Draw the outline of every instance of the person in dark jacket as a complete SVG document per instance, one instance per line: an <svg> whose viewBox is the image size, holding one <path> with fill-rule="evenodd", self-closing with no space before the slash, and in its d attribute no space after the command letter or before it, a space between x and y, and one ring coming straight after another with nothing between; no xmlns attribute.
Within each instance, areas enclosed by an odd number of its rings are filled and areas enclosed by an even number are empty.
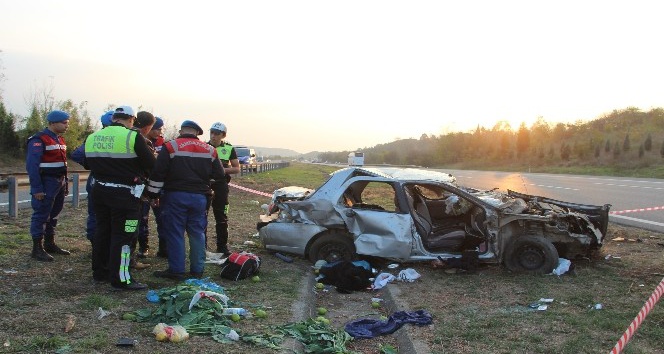
<svg viewBox="0 0 664 354"><path fill-rule="evenodd" d="M87 210L88 215L86 221L86 237L92 245L94 239L94 235L96 231L96 217L94 212L92 192L94 181L94 176L90 173L86 182L87 201L88 199ZM85 142L72 152L71 157L72 160L78 163L82 166L85 166ZM110 110L105 113L100 117L100 121L103 128L112 124L112 118L114 111Z"/></svg>
<svg viewBox="0 0 664 354"><path fill-rule="evenodd" d="M158 249L156 253L157 257L168 258L167 249L167 242L164 236L164 232L161 220L161 208L157 205L151 205L151 206L155 219L158 244ZM155 117L155 122L147 136L150 140L157 154L161 150L164 143L163 132L164 120L159 117Z"/></svg>
<svg viewBox="0 0 664 354"><path fill-rule="evenodd" d="M142 201L141 208L141 220L139 224L139 230L137 240L132 243L132 254L137 258L146 258L149 253L149 226L150 202L146 198ZM135 120L133 129L139 132L144 139L156 158L156 152L151 140L149 139L148 135L156 121L155 117L152 113L145 111L138 111L136 120ZM144 264L133 258L130 265L138 269L147 268L150 264ZM148 175L146 175L144 181L147 182ZM138 243L138 250L136 250L136 243Z"/></svg>
<svg viewBox="0 0 664 354"><path fill-rule="evenodd" d="M28 139L27 148L26 169L29 175L31 199L31 204L33 211L31 221L30 232L33 242L31 257L41 261L53 261L51 254L70 255L69 251L62 249L55 244L55 229L57 225L57 218L63 207L64 198L68 193L66 143L62 135L67 131L70 115L64 111L56 110L47 114L48 127L42 131L33 135Z"/></svg>
<svg viewBox="0 0 664 354"><path fill-rule="evenodd" d="M97 281L109 281L112 287L125 290L138 290L145 289L147 285L135 281L131 275L129 265L131 253L131 242L137 235L140 218L141 198L145 186L142 180L154 166L155 157L143 138L138 132L131 130L136 116L132 108L128 106L119 106L114 112L111 125L87 137L85 145L85 167L90 169L96 179L93 189L94 208L97 220L97 228L93 244L93 258L92 263L93 279Z"/></svg>
<svg viewBox="0 0 664 354"><path fill-rule="evenodd" d="M226 178L215 148L197 138L204 132L198 124L189 120L182 122L179 137L166 143L158 155L156 165L148 183L147 192L151 199L159 198L163 227L166 234L168 254L168 268L163 271L155 271L154 276L180 280L186 278L185 252L185 230L189 238L190 276L201 277L204 271L205 259L205 231L207 227L206 205L210 196L210 179L221 180Z"/></svg>
<svg viewBox="0 0 664 354"><path fill-rule="evenodd" d="M228 234L229 190L229 183L231 179L231 174L240 173L240 164L234 147L229 143L225 141L227 130L226 126L220 122L215 122L210 129L210 140L208 143L215 148L223 166L226 177L222 180L213 180L211 187L214 193L211 205L215 219L216 243L216 252L229 256L231 253L228 248Z"/></svg>

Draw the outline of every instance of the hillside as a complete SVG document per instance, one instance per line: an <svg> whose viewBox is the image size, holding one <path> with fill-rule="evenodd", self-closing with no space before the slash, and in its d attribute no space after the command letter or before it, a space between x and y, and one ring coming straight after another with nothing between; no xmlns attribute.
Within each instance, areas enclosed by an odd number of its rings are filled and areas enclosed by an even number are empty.
<svg viewBox="0 0 664 354"><path fill-rule="evenodd" d="M254 146L250 146L250 148L253 148L258 156L271 157L279 156L280 157L295 157L301 155L301 153L290 149L278 148L262 147Z"/></svg>

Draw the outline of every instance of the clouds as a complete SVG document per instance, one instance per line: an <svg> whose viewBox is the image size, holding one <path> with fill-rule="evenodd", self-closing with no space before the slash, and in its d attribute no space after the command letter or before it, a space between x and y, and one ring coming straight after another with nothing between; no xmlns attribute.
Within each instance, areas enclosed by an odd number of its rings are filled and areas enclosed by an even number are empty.
<svg viewBox="0 0 664 354"><path fill-rule="evenodd" d="M344 1L329 3L298 1L245 3L228 1L184 3L134 2L122 1L105 4L82 2L50 3L43 0L6 3L13 15L0 25L0 42L6 69L5 100L10 110L24 114L25 83L53 76L57 97L90 102L90 108L102 111L107 103L142 105L176 121L197 118L203 126L222 119L233 130L232 141L248 145L271 146L277 136L281 147L302 151L351 149L388 142L396 138L419 137L422 133L439 134L447 129L471 129L479 124L490 128L498 120L509 120L514 127L542 116L549 121L588 120L613 109L635 106L646 109L664 104L656 84L664 79L663 56L657 45L662 28L658 16L664 6L657 2L565 1L545 3L527 1L479 2L414 1L409 3L386 1Z"/></svg>

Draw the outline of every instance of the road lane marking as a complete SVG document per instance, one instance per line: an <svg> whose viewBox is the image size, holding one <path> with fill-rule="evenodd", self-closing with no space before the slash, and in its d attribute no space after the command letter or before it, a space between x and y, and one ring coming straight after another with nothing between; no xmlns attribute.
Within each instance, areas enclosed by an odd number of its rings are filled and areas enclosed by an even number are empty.
<svg viewBox="0 0 664 354"><path fill-rule="evenodd" d="M656 226L664 227L664 223L661 223L653 221L635 218L622 215L617 215L611 214L610 217L613 218L619 218L632 221L643 223Z"/></svg>
<svg viewBox="0 0 664 354"><path fill-rule="evenodd" d="M663 190L664 188L664 187L656 187L644 186L640 186L628 185L620 184L604 183L596 182L593 184L598 185L602 185L615 187L619 187L636 188L646 189Z"/></svg>
<svg viewBox="0 0 664 354"><path fill-rule="evenodd" d="M534 186L547 188L556 189L563 189L568 190L579 191L579 189L575 188L566 187L556 186L545 185L535 184L532 183L527 185L532 186Z"/></svg>

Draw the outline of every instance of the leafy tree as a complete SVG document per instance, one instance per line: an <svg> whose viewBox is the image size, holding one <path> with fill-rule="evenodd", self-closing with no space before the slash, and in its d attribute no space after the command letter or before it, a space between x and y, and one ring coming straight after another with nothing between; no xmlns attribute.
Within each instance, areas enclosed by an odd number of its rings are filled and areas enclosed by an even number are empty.
<svg viewBox="0 0 664 354"><path fill-rule="evenodd" d="M14 122L14 118L12 114L8 114L2 100L0 100L0 151L4 154L16 157L20 156L21 150L16 148L19 144L19 138L15 131Z"/></svg>
<svg viewBox="0 0 664 354"><path fill-rule="evenodd" d="M530 146L530 132L526 126L524 121L522 122L517 133L517 143L516 141L517 156L520 157L524 156Z"/></svg>
<svg viewBox="0 0 664 354"><path fill-rule="evenodd" d="M604 151L608 153L609 152L611 151L611 146L610 139L607 139L605 144Z"/></svg>
<svg viewBox="0 0 664 354"><path fill-rule="evenodd" d="M664 157L664 142L663 142L660 150L660 154L662 157L663 159Z"/></svg>
<svg viewBox="0 0 664 354"><path fill-rule="evenodd" d="M645 150L646 151L650 152L652 148L652 138L651 133L648 133L647 137L643 145L643 146Z"/></svg>
<svg viewBox="0 0 664 354"><path fill-rule="evenodd" d="M617 141L614 146L613 153L614 158L616 158L620 156L620 147Z"/></svg>
<svg viewBox="0 0 664 354"><path fill-rule="evenodd" d="M562 160L567 161L569 160L571 153L571 149L569 145L569 144L562 143L560 150L561 158Z"/></svg>
<svg viewBox="0 0 664 354"><path fill-rule="evenodd" d="M642 143L639 147L639 151L638 154L639 158L641 158L645 155L644 154L645 149L643 144Z"/></svg>
<svg viewBox="0 0 664 354"><path fill-rule="evenodd" d="M601 149L600 150L600 145L596 145L595 148L594 156L597 158L600 157L600 153Z"/></svg>
<svg viewBox="0 0 664 354"><path fill-rule="evenodd" d="M628 151L630 150L630 144L629 133L627 133L624 140L623 145L623 151L627 152Z"/></svg>

